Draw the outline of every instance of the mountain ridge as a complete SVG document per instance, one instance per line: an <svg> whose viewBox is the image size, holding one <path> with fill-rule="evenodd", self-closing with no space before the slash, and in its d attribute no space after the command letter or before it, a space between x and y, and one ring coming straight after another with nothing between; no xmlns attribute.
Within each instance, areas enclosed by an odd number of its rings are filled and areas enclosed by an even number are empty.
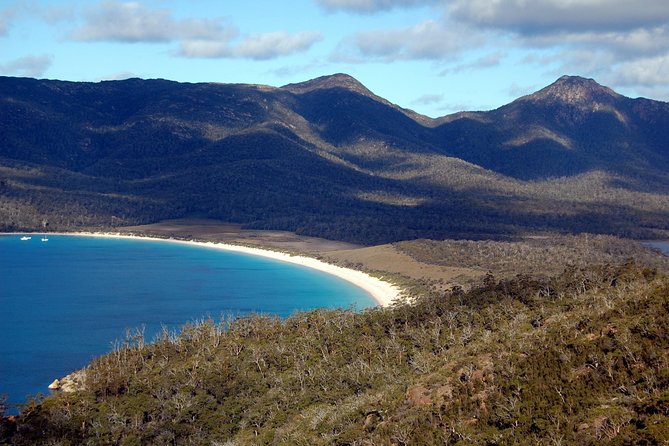
<svg viewBox="0 0 669 446"><path fill-rule="evenodd" d="M54 227L145 223L159 219L201 215L262 228L284 229L363 243L383 242L418 237L500 237L527 230L558 230L645 234L665 228L655 220L668 212L669 104L657 101L625 98L591 80L565 76L546 88L489 112L463 112L436 120L415 114L375 95L350 75L337 74L277 88L247 84L181 83L159 79L83 83L0 77L0 186L0 221L4 229L33 228L49 219ZM69 216L54 209L54 201L81 214L75 225ZM583 182L590 182L596 193L580 189ZM640 222L649 222L649 229L632 228Z"/></svg>

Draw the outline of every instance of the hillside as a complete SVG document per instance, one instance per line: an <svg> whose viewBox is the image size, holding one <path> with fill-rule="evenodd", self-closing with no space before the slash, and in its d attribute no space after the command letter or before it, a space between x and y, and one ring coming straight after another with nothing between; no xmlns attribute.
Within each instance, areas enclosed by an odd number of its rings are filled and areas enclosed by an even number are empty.
<svg viewBox="0 0 669 446"><path fill-rule="evenodd" d="M669 104L645 99L625 98L591 80L566 76L544 89L490 112L461 113L434 120L397 106L375 95L351 76L337 74L279 88L256 85L203 83L186 84L162 80L129 80L83 83L0 77L0 230L102 228L148 223L171 218L212 218L258 229L276 229L365 244L383 243L418 238L500 238L533 231L588 232L640 237L664 237L669 226L669 150Z"/></svg>
<svg viewBox="0 0 669 446"><path fill-rule="evenodd" d="M571 268L547 280L522 275L501 282L488 275L482 286L467 292L457 289L450 293L424 293L413 303L362 312L323 310L297 314L285 320L267 316L253 316L234 320L204 321L186 326L180 334L165 332L154 344L146 345L140 331L128 337L126 343L87 367L80 390L27 404L19 418L4 418L0 424L0 440L14 445L45 444L232 444L319 445L494 444L661 445L669 441L669 280L667 276L631 263L618 266Z"/></svg>
<svg viewBox="0 0 669 446"><path fill-rule="evenodd" d="M485 135L485 144L473 145L470 139L450 149L452 154L500 173L521 179L541 179L547 177L570 176L598 170L637 180L637 184L666 191L668 177L663 174L669 166L667 142L669 135L669 104L642 99L630 99L620 95L590 79L564 76L551 85L533 94L521 98L492 112L475 114L459 119L451 119L440 127L446 138L456 141L461 136L462 128L468 126L470 131Z"/></svg>

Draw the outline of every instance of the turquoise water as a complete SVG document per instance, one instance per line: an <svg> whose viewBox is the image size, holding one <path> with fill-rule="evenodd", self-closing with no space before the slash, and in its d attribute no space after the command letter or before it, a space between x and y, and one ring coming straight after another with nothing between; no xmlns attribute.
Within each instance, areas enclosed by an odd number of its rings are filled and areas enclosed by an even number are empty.
<svg viewBox="0 0 669 446"><path fill-rule="evenodd" d="M375 305L373 299L360 288L333 276L311 269L264 258L185 244L154 241L50 235L48 242L41 242L41 236L33 235L31 240L21 241L19 235L0 236L0 394L8 395L10 404L24 402L27 395L45 392L50 382L86 365L93 357L110 351L113 341L124 338L126 329L145 327L147 340L151 340L164 324L174 331L187 322L211 316L215 321L226 315L242 315L251 312L271 313L284 317L297 311L322 307L365 308Z"/></svg>

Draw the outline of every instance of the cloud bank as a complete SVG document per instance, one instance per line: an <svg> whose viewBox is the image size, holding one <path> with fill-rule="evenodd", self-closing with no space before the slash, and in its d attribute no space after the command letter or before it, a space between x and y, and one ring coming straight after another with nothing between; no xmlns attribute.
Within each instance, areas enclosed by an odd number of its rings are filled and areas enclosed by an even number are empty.
<svg viewBox="0 0 669 446"><path fill-rule="evenodd" d="M401 69L429 70L425 77L441 76L461 81L463 76L476 75L488 69L490 73L509 73L509 62L521 73L514 81L522 83L527 72L534 73L534 80L524 82L537 84L537 77L557 77L563 74L580 74L632 94L646 94L669 101L669 0L448 0L307 0L317 13L299 11L285 18L280 11L275 21L259 20L246 25L249 29L240 29L234 17L224 14L249 10L226 2L193 3L193 14L208 12L208 16L178 15L174 0L107 0L54 2L50 0L8 0L0 8L0 39L11 43L25 28L22 21L31 26L36 22L48 25L49 37L72 46L105 42L121 45L141 45L156 49L149 57L267 61L285 58L285 64L263 67L269 75L289 77L304 72L328 72L354 70L358 67L360 72L374 73L379 64L397 63ZM46 49L33 50L13 43L0 62L1 70L10 75L40 76L57 67L52 56L30 54L50 51ZM429 104L433 94L415 99L415 104Z"/></svg>
<svg viewBox="0 0 669 446"><path fill-rule="evenodd" d="M335 11L345 11L359 13L374 13L399 8L407 8L421 6L438 4L440 0L317 0L318 4L326 10Z"/></svg>
<svg viewBox="0 0 669 446"><path fill-rule="evenodd" d="M167 43L178 42L178 49L172 54L189 58L245 58L257 60L267 60L308 50L312 45L322 39L321 33L313 31L290 33L283 31L256 33L244 36L229 17L210 19L176 19L169 9L150 9L137 2L122 2L107 0L87 10L84 15L84 23L70 33L69 37L74 40L84 42L104 41L126 43Z"/></svg>
<svg viewBox="0 0 669 446"><path fill-rule="evenodd" d="M12 75L37 78L42 76L52 64L52 57L48 55L40 55L38 56L30 56L22 57L0 65L0 71Z"/></svg>
<svg viewBox="0 0 669 446"><path fill-rule="evenodd" d="M531 1L521 0L455 0L446 7L454 18L481 26L487 26L509 30L523 34L543 34L553 32L557 30L575 32L591 31L591 32L635 29L640 27L655 26L666 23L669 18L669 2L661 0L637 0L633 2L625 0L535 0Z"/></svg>
<svg viewBox="0 0 669 446"><path fill-rule="evenodd" d="M399 60L437 60L450 57L483 43L483 38L479 33L459 24L432 20L427 20L409 27L403 28L359 32L346 41L342 42L334 55L335 60L346 60L354 62L373 61L393 62ZM467 35L466 40L461 37Z"/></svg>
<svg viewBox="0 0 669 446"><path fill-rule="evenodd" d="M234 44L226 40L219 41L213 40L188 40L181 43L178 55L191 58L247 58L257 60L265 60L306 51L315 43L323 39L319 32L305 32L293 34L285 32L269 32L252 34L238 42Z"/></svg>
<svg viewBox="0 0 669 446"><path fill-rule="evenodd" d="M669 3L665 0L639 0L632 2L625 0L422 0L317 0L321 7L353 13L379 13L393 8L430 7L435 18L402 28L380 29L355 33L342 41L332 55L333 60L363 63L367 61L390 62L405 60L431 60L441 65L441 75L450 75L498 66L508 52L525 53L524 63L538 65L556 75L574 73L600 78L614 86L657 88L669 85ZM472 58L472 51L489 55Z"/></svg>

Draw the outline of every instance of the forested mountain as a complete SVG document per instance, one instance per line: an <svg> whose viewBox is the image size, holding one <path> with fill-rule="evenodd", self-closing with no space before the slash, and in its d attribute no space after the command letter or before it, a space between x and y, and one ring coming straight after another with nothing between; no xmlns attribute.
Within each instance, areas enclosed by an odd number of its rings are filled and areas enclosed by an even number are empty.
<svg viewBox="0 0 669 446"><path fill-rule="evenodd" d="M586 78L564 77L548 87L490 112L465 112L433 120L379 98L350 76L339 74L279 88L257 85L203 83L193 84L141 79L84 83L0 77L0 230L35 229L47 222L50 228L103 227L150 222L166 218L205 216L261 228L284 229L336 239L374 243L422 237L501 237L529 230L585 231L655 238L669 228L669 146L669 104L645 99L628 99Z"/></svg>
<svg viewBox="0 0 669 446"><path fill-rule="evenodd" d="M540 179L548 177L575 175L597 169L629 177L646 177L641 181L666 190L669 179L665 174L669 165L669 104L643 99L630 99L620 95L590 79L564 76L553 84L533 94L521 98L494 111L447 118L441 128L444 139L452 142L449 153L492 170L521 179ZM483 138L462 138L467 129Z"/></svg>

